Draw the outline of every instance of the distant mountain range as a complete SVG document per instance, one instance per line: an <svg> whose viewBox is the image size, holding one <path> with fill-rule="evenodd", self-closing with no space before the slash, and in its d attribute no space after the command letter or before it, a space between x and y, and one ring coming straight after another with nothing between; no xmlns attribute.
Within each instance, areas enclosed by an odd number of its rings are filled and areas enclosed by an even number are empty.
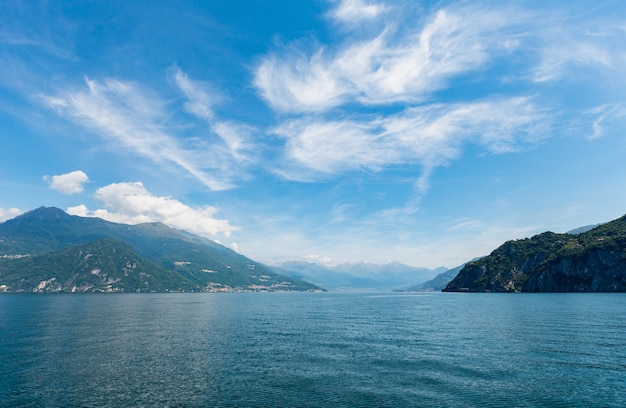
<svg viewBox="0 0 626 408"><path fill-rule="evenodd" d="M414 267L395 262L383 265L367 263L344 264L330 267L314 263L293 261L270 267L254 261L208 239L156 223L134 225L118 224L95 218L72 216L57 208L41 207L0 224L0 292L132 292L303 291L439 291L496 292L626 292L626 216L604 224L582 227L564 234L545 232L528 239L508 241L487 256L448 270L444 268L431 269Z"/></svg>
<svg viewBox="0 0 626 408"><path fill-rule="evenodd" d="M508 241L494 251L488 256L466 264L444 290L449 291L492 292L626 292L626 215L618 219L598 226L583 227L565 234L546 232L528 239Z"/></svg>
<svg viewBox="0 0 626 408"><path fill-rule="evenodd" d="M465 264L464 264L448 270L438 275L432 279L428 281L407 287L401 288L394 290L396 292L439 292L446 288L451 281L456 277Z"/></svg>
<svg viewBox="0 0 626 408"><path fill-rule="evenodd" d="M360 263L344 264L330 267L315 263L296 261L290 261L273 268L279 273L310 282L333 291L387 291L426 281L433 278L447 269L443 268L432 269L415 267L396 262L385 264Z"/></svg>
<svg viewBox="0 0 626 408"><path fill-rule="evenodd" d="M210 240L157 223L130 225L113 223L97 218L71 216L57 208L41 207L0 224L0 291L11 292L156 292L179 291L195 292L236 291L322 291L320 287L302 280L276 273L273 269L252 260Z"/></svg>

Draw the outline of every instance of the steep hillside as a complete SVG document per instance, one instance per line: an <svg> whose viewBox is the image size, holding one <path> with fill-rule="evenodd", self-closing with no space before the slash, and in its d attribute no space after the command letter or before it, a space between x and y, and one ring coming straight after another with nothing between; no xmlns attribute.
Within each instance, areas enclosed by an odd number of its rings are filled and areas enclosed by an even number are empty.
<svg viewBox="0 0 626 408"><path fill-rule="evenodd" d="M546 232L527 239L507 242L482 259L468 263L444 290L449 291L494 292L621 292L626 291L626 215L618 219L596 227L580 234L558 234Z"/></svg>
<svg viewBox="0 0 626 408"><path fill-rule="evenodd" d="M178 275L182 282L190 281L196 290L213 291L297 291L320 290L320 288L307 282L278 274L269 268L212 241L186 232L175 230L159 223L132 225L112 223L96 218L71 216L56 208L42 207L0 224L0 262L16 267L14 262L8 262L23 257L48 256L69 247L106 239L112 239L126 243L139 257L151 262L162 268ZM174 287L162 287L158 290L179 290L175 284ZM25 274L27 269L21 269Z"/></svg>
<svg viewBox="0 0 626 408"><path fill-rule="evenodd" d="M139 256L125 243L111 239L103 239L89 243L71 246L62 250L34 256L9 259L0 262L0 280L4 289L17 292L159 292L171 290L182 291L199 290L198 286L177 273L161 267Z"/></svg>

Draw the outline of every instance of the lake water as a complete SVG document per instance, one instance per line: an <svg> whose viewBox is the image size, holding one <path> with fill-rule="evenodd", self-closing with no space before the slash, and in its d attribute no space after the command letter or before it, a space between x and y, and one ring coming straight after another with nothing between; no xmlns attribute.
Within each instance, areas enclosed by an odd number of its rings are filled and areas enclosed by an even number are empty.
<svg viewBox="0 0 626 408"><path fill-rule="evenodd" d="M184 407L517 407L626 406L626 294L464 294L454 293L402 294L273 293L267 294L146 294L68 295L0 294L0 406L65 407L131 406Z"/></svg>

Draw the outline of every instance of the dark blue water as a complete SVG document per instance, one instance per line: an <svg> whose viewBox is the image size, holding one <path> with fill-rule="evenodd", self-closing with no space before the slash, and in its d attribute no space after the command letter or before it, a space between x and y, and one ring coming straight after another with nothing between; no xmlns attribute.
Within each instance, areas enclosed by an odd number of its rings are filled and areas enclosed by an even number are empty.
<svg viewBox="0 0 626 408"><path fill-rule="evenodd" d="M519 407L626 406L626 294L469 294L447 293L404 295L326 294L274 294L0 295L0 406L64 407L131 406L189 407L204 406L235 407Z"/></svg>

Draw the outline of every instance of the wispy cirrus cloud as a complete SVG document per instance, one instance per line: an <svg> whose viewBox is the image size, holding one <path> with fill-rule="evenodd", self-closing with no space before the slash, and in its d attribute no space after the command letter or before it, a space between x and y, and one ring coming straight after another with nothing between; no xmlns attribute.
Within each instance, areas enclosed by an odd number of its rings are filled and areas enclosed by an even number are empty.
<svg viewBox="0 0 626 408"><path fill-rule="evenodd" d="M624 30L613 22L601 29L591 21L584 31L561 10L527 11L514 6L488 7L484 4L458 2L430 9L407 2L396 2L392 5L359 1L337 1L326 16L336 22L348 24L346 16L352 14L361 18L361 24L372 29L334 33L340 38L332 46L302 39L277 48L262 58L255 71L254 84L268 105L281 115L272 132L284 138L284 163L276 169L278 174L294 180L313 180L356 170L381 171L390 166L419 166L421 173L415 183L419 190L426 190L432 170L461 156L466 145L479 146L485 153L500 154L516 151L545 139L551 129L567 127L567 118L582 116L583 111L565 111L552 99L547 103L544 88L564 79L577 81L577 75L595 79L598 72L618 72L624 65ZM601 134L603 121L616 112L605 109L581 127L594 126L594 135ZM472 87L472 92L457 91L458 85ZM420 16L408 23L404 15ZM437 96L442 93L450 94L442 99Z"/></svg>
<svg viewBox="0 0 626 408"><path fill-rule="evenodd" d="M494 9L467 6L451 7L434 11L416 24L407 25L397 21L406 4L399 4L395 9L348 1L339 3L328 15L337 20L351 13L364 13L372 23L383 23L381 30L372 37L357 39L350 35L338 46L331 48L316 44L307 47L298 42L269 54L260 63L255 74L255 85L271 107L278 111L290 114L272 131L285 139L284 152L286 163L276 171L285 177L300 180L309 180L354 170L383 171L387 166L404 165L421 167L421 175L416 175L418 189L426 190L432 169L459 156L463 145L469 142L480 144L490 152L502 152L514 150L523 142L539 136L530 136L544 116L528 98L491 97L484 100L449 104L428 104L429 95L447 87L450 78L482 69L495 58L513 51L521 31L519 24L525 18L523 13L508 8ZM401 104L405 107L387 114L370 112L373 108L394 105ZM358 105L366 110L359 114ZM345 106L349 113L342 113Z"/></svg>
<svg viewBox="0 0 626 408"><path fill-rule="evenodd" d="M390 8L383 4L371 2L365 2L362 0L340 0L336 2L337 6L328 13L328 16L339 21L344 24L357 24L363 20L367 20L376 18Z"/></svg>
<svg viewBox="0 0 626 408"><path fill-rule="evenodd" d="M293 174L307 174L311 177L335 174L344 171L352 171L362 169L373 171L383 170L385 166L408 164L422 166L427 174L431 168L446 164L460 155L464 144L469 143L482 146L485 152L498 154L516 151L545 137L550 127L549 113L537 107L530 98L499 98L472 103L444 105L438 104L414 107L393 115L365 119L326 120L322 118L303 118L286 121L273 131L285 139L285 159L298 169Z"/></svg>
<svg viewBox="0 0 626 408"><path fill-rule="evenodd" d="M186 97L188 101L184 105L185 109L189 112L205 120L210 121L214 119L213 105L217 103L220 98L216 91L209 89L209 85L200 81L193 81L182 71L176 67L173 72L173 79L175 84L178 88Z"/></svg>
<svg viewBox="0 0 626 408"><path fill-rule="evenodd" d="M615 81L624 83L623 73L626 68L626 51L623 46L626 41L626 31L623 20L617 17L609 18L605 16L601 20L591 19L580 22L575 19L571 21L564 18L553 17L547 20L547 24L543 25L535 39L537 45L538 59L532 78L536 82L555 81L559 80L578 81L583 79L598 81L598 74L606 77L603 81ZM591 70L596 75L588 75Z"/></svg>
<svg viewBox="0 0 626 408"><path fill-rule="evenodd" d="M220 236L229 237L239 228L230 224L228 220L214 218L217 211L216 207L208 206L197 208L191 207L171 197L156 196L147 190L141 182L124 182L107 185L96 190L95 197L104 208L95 210L90 210L84 205L77 206L68 208L67 212L73 215L98 217L109 221L123 223L134 224L150 222L160 222L171 227L184 230L214 239Z"/></svg>
<svg viewBox="0 0 626 408"><path fill-rule="evenodd" d="M243 140L249 129L245 127L230 126L227 122L218 122L214 118L209 95L193 84L184 73L178 70L176 84L189 100L183 105L191 114L209 122L216 128L205 134L199 126L195 137L188 137L176 123L172 123L172 109L165 100L155 93L137 83L115 79L95 80L86 78L85 86L63 90L54 95L45 95L41 99L46 105L87 130L100 135L105 140L114 144L115 148L123 147L128 154L141 156L157 162L175 165L214 191L232 188L236 179L243 177L241 163L249 159L242 153L245 149ZM234 172L235 166L240 171Z"/></svg>
<svg viewBox="0 0 626 408"><path fill-rule="evenodd" d="M26 3L13 3L9 5L2 5L3 18L0 22L0 45L7 45L22 48L33 48L55 57L67 60L76 60L67 47L62 46L57 43L59 41L64 43L64 35L67 27L62 27L64 22L58 21L52 24L39 18L46 13L41 13L41 5L34 2L28 2ZM29 24L20 24L24 17L28 18Z"/></svg>
<svg viewBox="0 0 626 408"><path fill-rule="evenodd" d="M187 100L184 106L187 111L201 119L205 120L210 127L211 131L220 138L222 143L220 147L225 148L231 157L240 162L249 162L253 161L251 154L255 147L251 140L251 135L254 131L253 127L243 124L218 119L214 113L213 106L221 101L221 96L207 84L201 81L192 80L181 69L175 68L173 76L174 82L180 91L186 96Z"/></svg>
<svg viewBox="0 0 626 408"><path fill-rule="evenodd" d="M626 108L620 104L606 104L593 108L584 113L595 118L592 124L592 131L588 138L589 140L593 140L603 136L608 123L611 123L617 121L623 121L626 116Z"/></svg>
<svg viewBox="0 0 626 408"><path fill-rule="evenodd" d="M391 20L385 22L385 28L373 38L356 40L352 36L333 49L320 45L314 45L311 53L300 41L264 57L255 72L255 84L268 103L277 110L288 112L320 112L352 101L367 105L414 102L422 101L431 93L445 87L448 80L456 75L483 69L488 62L500 54L511 52L521 31L519 24L523 19L523 13L513 10L463 6L459 9L441 9L431 15L420 25L400 25Z"/></svg>

